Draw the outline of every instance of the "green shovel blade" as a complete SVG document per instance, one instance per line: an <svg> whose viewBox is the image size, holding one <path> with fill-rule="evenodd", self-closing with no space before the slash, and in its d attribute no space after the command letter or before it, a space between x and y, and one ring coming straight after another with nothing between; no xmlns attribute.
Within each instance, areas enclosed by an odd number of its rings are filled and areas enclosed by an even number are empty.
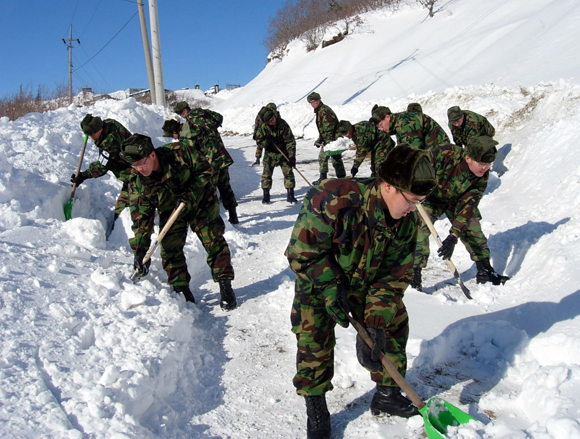
<svg viewBox="0 0 580 439"><path fill-rule="evenodd" d="M419 410L423 417L426 431L428 438L433 439L445 439L443 435L447 434L447 427L456 426L467 423L476 419L449 403L439 398L431 398L423 408Z"/></svg>
<svg viewBox="0 0 580 439"><path fill-rule="evenodd" d="M65 221L67 221L71 219L72 217L72 207L74 202L74 198L70 198L66 205L64 207L64 211Z"/></svg>

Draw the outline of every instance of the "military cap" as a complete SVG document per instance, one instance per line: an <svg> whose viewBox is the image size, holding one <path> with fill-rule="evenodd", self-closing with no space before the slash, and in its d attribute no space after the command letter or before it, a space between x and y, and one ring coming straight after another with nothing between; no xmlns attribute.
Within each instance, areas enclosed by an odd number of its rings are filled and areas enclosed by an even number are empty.
<svg viewBox="0 0 580 439"><path fill-rule="evenodd" d="M473 160L484 163L491 163L497 158L497 148L498 142L487 136L482 136L469 139L465 148L465 154Z"/></svg>
<svg viewBox="0 0 580 439"><path fill-rule="evenodd" d="M264 123L267 123L272 117L276 116L276 111L269 108L268 108L263 112L263 116L262 119Z"/></svg>
<svg viewBox="0 0 580 439"><path fill-rule="evenodd" d="M349 121L345 120L341 120L338 124L336 131L338 135L344 136L345 135L352 129L352 125Z"/></svg>
<svg viewBox="0 0 580 439"><path fill-rule="evenodd" d="M422 113L422 106L418 103L410 103L407 108L407 112L411 112Z"/></svg>
<svg viewBox="0 0 580 439"><path fill-rule="evenodd" d="M427 195L433 191L437 185L436 175L431 163L429 152L415 148L408 144L402 143L393 148L379 168L378 173L381 180L402 191L408 192L417 195Z"/></svg>
<svg viewBox="0 0 580 439"><path fill-rule="evenodd" d="M92 135L98 132L103 126L103 122L101 118L97 116L92 117L92 114L87 114L81 122L81 128L84 134L88 135Z"/></svg>
<svg viewBox="0 0 580 439"><path fill-rule="evenodd" d="M268 108L272 110L277 110L277 107L275 103L269 103L265 106Z"/></svg>
<svg viewBox="0 0 580 439"><path fill-rule="evenodd" d="M184 109L191 109L186 101L179 101L174 107L174 112L180 115L181 115Z"/></svg>
<svg viewBox="0 0 580 439"><path fill-rule="evenodd" d="M149 156L154 151L154 147L150 137L140 134L134 134L124 140L121 146L121 150L119 154L121 158L129 163L134 163Z"/></svg>
<svg viewBox="0 0 580 439"><path fill-rule="evenodd" d="M379 106L375 104L372 109L372 116L369 120L369 122L373 123L375 125L385 118L385 116L390 115L392 114L391 110L387 107L383 106Z"/></svg>
<svg viewBox="0 0 580 439"><path fill-rule="evenodd" d="M174 133L179 133L181 129L181 124L177 121L173 119L170 119L165 121L162 127L164 137L172 137Z"/></svg>
<svg viewBox="0 0 580 439"><path fill-rule="evenodd" d="M453 106L448 109L447 113L449 121L450 122L455 122L459 120L463 115L463 113L459 106Z"/></svg>
<svg viewBox="0 0 580 439"><path fill-rule="evenodd" d="M311 92L307 97L307 101L309 102L319 100L321 100L321 98L320 94L316 92Z"/></svg>

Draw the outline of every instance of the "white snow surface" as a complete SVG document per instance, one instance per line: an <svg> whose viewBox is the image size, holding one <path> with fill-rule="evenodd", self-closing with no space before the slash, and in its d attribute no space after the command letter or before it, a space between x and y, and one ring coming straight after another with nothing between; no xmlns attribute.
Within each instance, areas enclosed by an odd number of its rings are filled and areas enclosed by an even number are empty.
<svg viewBox="0 0 580 439"><path fill-rule="evenodd" d="M283 254L301 205L288 205L280 171L275 170L271 205L261 204L260 169L252 166L256 146L249 135L259 106L274 100L297 137L297 167L310 182L318 177L316 136L312 110L303 97L316 88L341 118L354 123L368 118L374 102L402 112L410 101L421 103L425 112L447 129L446 109L454 104L486 115L496 128L499 152L481 208L495 269L512 277L504 286L475 284L475 267L461 243L452 257L474 298L467 301L433 247L430 262L424 273L424 294L409 288L404 298L410 314L409 367L407 379L425 401L436 395L471 415L478 420L447 432L450 439L511 438L555 439L580 438L580 272L580 162L577 150L580 139L580 109L579 62L572 49L578 47L580 3L570 0L465 0L443 3L433 20L417 6L363 15L364 25L342 42L307 54L294 44L285 60L269 65L249 86L216 99L214 108L224 114L224 141L235 161L229 172L238 201L239 226L226 223L226 238L232 251L238 308L227 313L220 310L218 286L212 281L201 244L191 232L185 249L197 304L189 304L170 290L156 250L149 275L135 284L130 279L133 258L127 240L131 234L128 210L122 213L108 241L104 238L121 184L112 176L86 181L76 191L72 220L64 222L63 207L72 194L68 180L76 168L83 137L78 125L86 113L117 119L130 130L151 136L156 146L165 143L160 126L172 111L127 100L99 102L87 109L74 106L43 114L29 114L15 121L0 118L0 436L8 438L305 438L306 419L303 398L296 395L291 381L295 370L295 340L289 319L294 277ZM335 438L423 438L422 418L373 417L368 409L375 387L356 359L354 329L337 328L335 390L327 395ZM310 186L296 173L296 196L301 201ZM97 158L96 149L89 140L83 166ZM442 237L449 233L447 219L435 223ZM355 152L343 153L348 170ZM358 175L371 175L367 161Z"/></svg>

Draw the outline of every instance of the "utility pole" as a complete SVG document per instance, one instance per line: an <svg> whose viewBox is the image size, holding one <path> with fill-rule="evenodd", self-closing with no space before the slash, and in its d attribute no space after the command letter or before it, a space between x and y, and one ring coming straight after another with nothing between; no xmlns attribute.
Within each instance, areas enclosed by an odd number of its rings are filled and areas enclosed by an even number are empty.
<svg viewBox="0 0 580 439"><path fill-rule="evenodd" d="M73 100L72 81L72 52L73 44L72 46L73 41L76 41L79 45L81 40L77 39L73 39L72 36L72 23L70 26L70 31L69 38L68 40L62 39L63 43L67 44L67 40L68 41L69 63L69 104L72 104Z"/></svg>
<svg viewBox="0 0 580 439"><path fill-rule="evenodd" d="M157 0L149 0L149 12L151 28L151 38L152 48L153 66L155 81L156 104L162 106L166 105L162 66L161 53L157 7Z"/></svg>
<svg viewBox="0 0 580 439"><path fill-rule="evenodd" d="M143 1L139 0L137 2L139 14L143 44L149 84L151 103L156 104L156 100L155 83L153 67L152 66L151 53L147 31Z"/></svg>

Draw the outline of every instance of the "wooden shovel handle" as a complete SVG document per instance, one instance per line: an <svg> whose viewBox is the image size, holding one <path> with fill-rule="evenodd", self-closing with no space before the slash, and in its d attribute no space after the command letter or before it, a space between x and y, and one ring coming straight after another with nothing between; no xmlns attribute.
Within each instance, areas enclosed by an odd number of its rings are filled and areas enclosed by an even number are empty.
<svg viewBox="0 0 580 439"><path fill-rule="evenodd" d="M86 147L88 140L88 135L85 135L83 144L80 155L79 161L76 169L75 176L75 177L79 175L83 160ZM73 187L70 198L74 198L77 186L76 184L77 183L73 184Z"/></svg>

